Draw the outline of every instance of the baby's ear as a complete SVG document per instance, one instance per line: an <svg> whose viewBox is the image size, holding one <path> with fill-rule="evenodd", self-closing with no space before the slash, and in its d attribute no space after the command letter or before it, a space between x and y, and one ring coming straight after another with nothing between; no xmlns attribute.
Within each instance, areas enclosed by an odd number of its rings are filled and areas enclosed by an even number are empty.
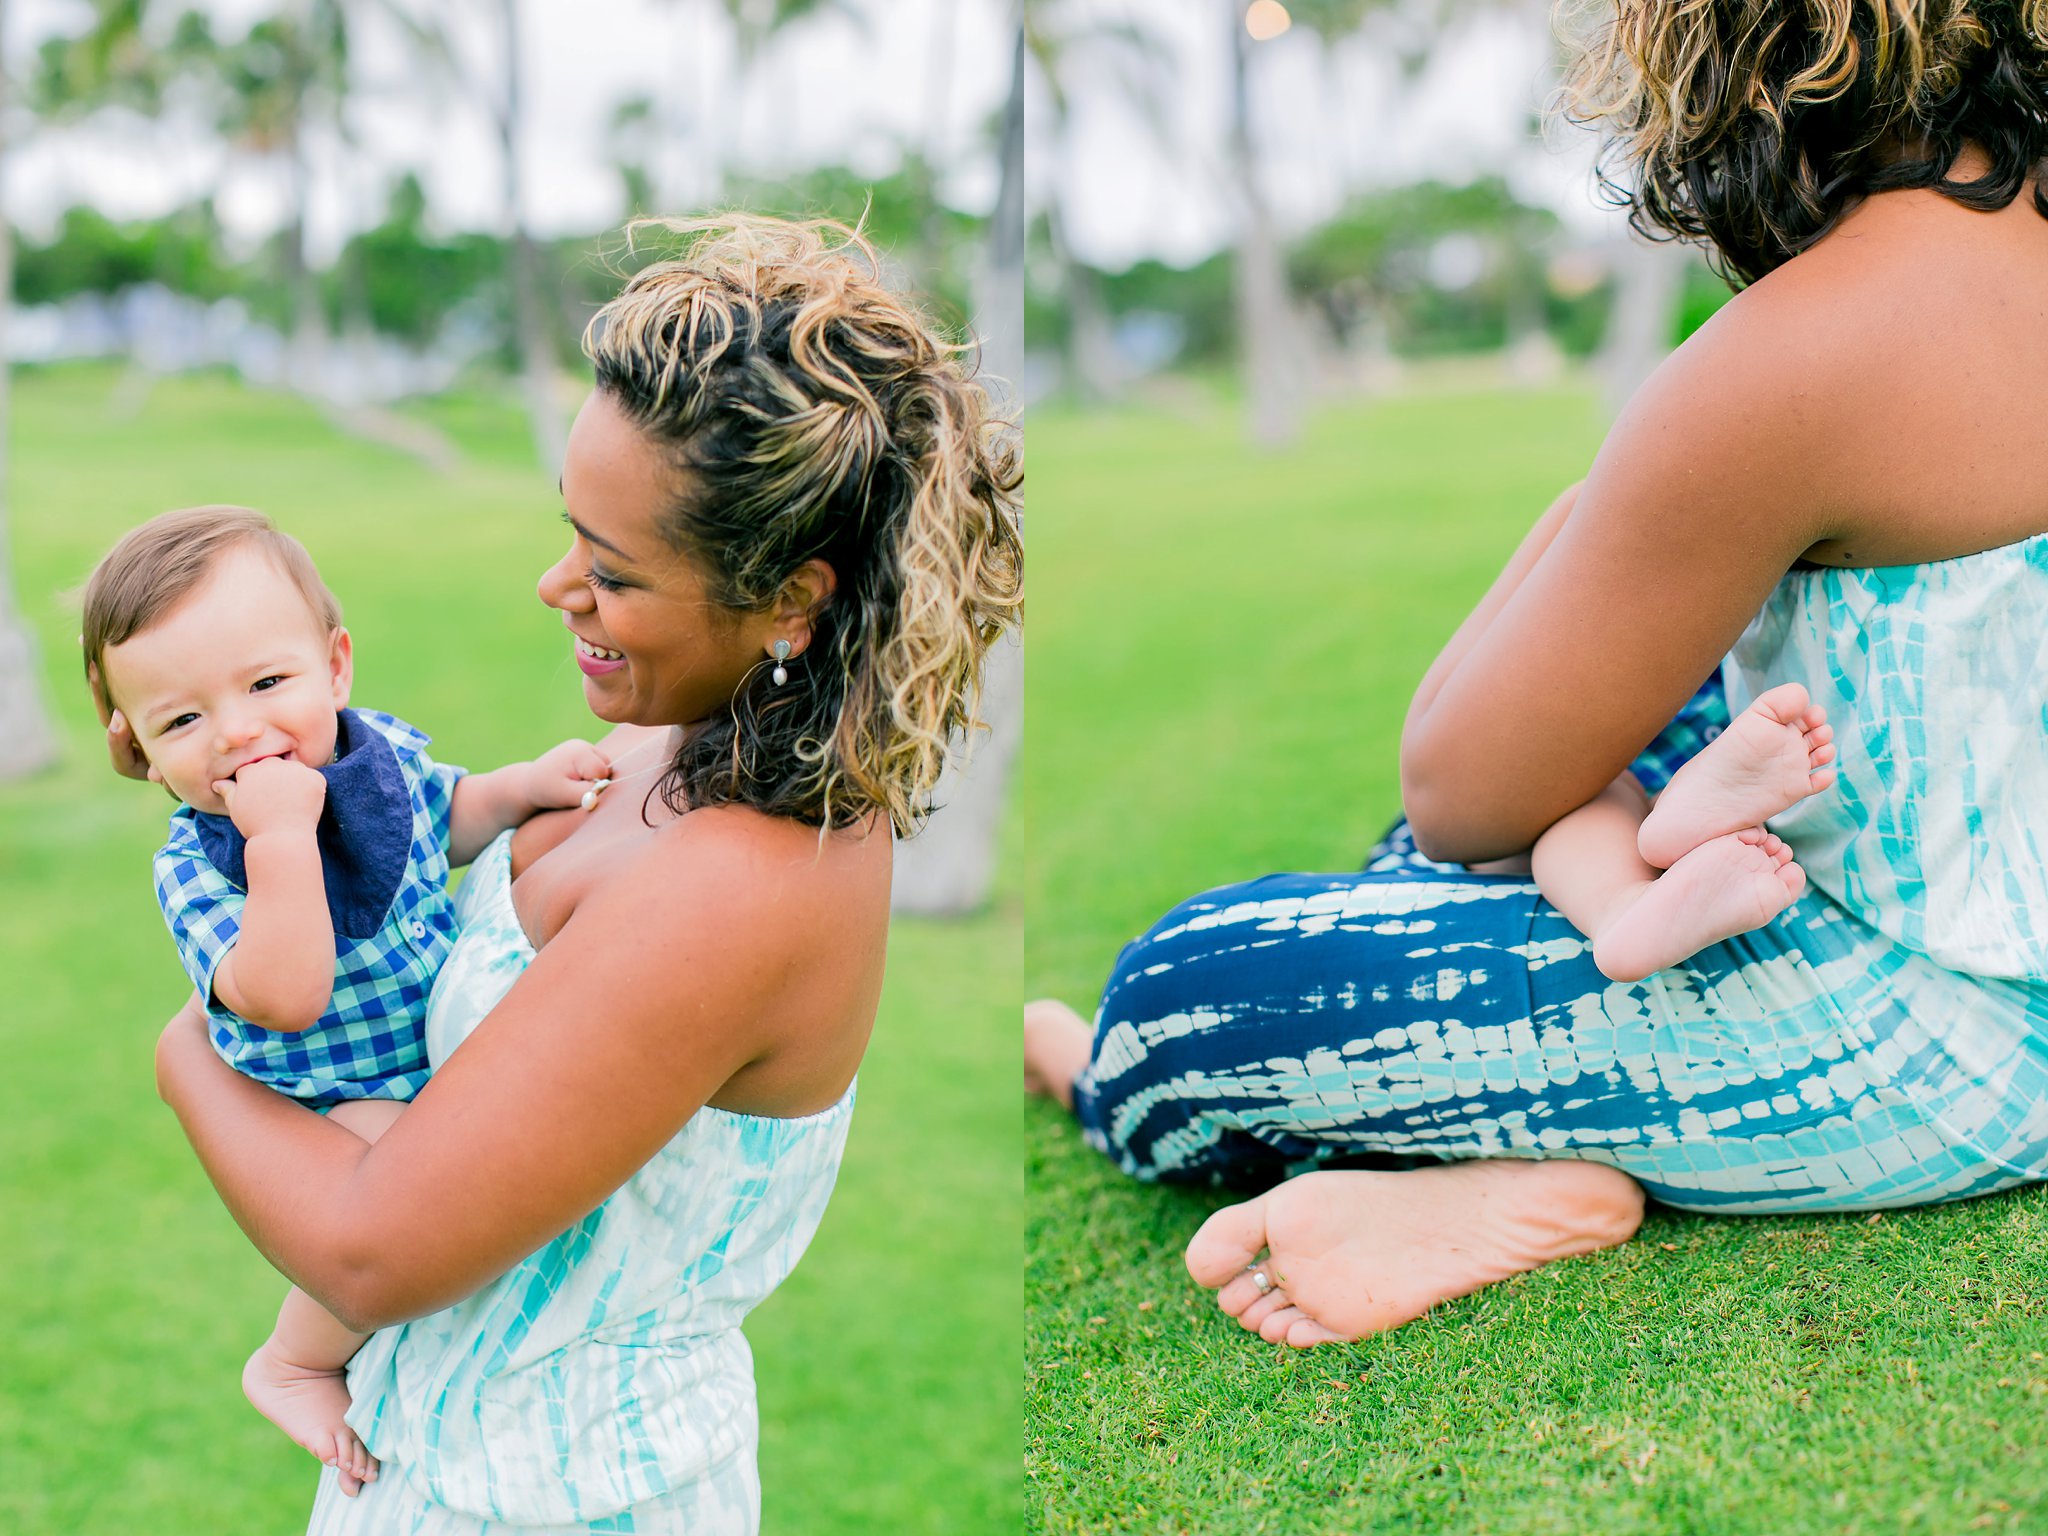
<svg viewBox="0 0 2048 1536"><path fill-rule="evenodd" d="M337 626L330 635L330 674L334 706L337 711L347 706L352 686L353 672L352 639L345 628Z"/></svg>

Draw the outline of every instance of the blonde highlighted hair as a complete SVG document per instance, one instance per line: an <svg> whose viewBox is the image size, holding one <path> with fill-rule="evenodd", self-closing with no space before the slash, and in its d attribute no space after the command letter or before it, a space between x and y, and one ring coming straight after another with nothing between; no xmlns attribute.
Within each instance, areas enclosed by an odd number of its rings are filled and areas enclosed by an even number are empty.
<svg viewBox="0 0 2048 1536"><path fill-rule="evenodd" d="M838 588L814 618L812 640L779 687L758 667L735 696L731 713L690 730L661 787L672 807L738 803L830 828L882 813L900 834L919 825L955 734L975 727L974 702L988 645L1021 614L1020 454L1015 433L927 318L882 282L877 254L858 230L830 221L726 215L702 220L641 219L629 227L630 241L656 234L683 242L679 256L642 268L592 320L582 339L597 385L681 470L662 533L698 566L714 599L734 611L763 611L800 567L817 558L833 568Z"/></svg>
<svg viewBox="0 0 2048 1536"><path fill-rule="evenodd" d="M234 505L209 505L162 513L125 534L94 568L83 591L81 640L87 681L104 716L116 707L105 683L104 652L148 629L171 611L204 580L221 554L244 545L259 549L298 588L316 622L329 632L342 626L342 610L303 545L258 511Z"/></svg>
<svg viewBox="0 0 2048 1536"><path fill-rule="evenodd" d="M1704 241L1732 284L1751 282L1818 240L1862 197L1884 190L1928 186L1973 209L2006 207L2048 159L2048 0L1559 0L1555 21L1569 58L1556 109L1562 117L1606 131L1601 183L1646 236ZM1971 181L1949 176L1966 145L1983 151L1990 167ZM2036 184L2034 205L2048 217L2048 191Z"/></svg>

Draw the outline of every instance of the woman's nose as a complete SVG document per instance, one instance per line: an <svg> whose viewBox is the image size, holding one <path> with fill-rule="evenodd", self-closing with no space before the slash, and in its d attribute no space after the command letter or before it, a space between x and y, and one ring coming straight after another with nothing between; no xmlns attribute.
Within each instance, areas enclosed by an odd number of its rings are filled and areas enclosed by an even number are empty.
<svg viewBox="0 0 2048 1536"><path fill-rule="evenodd" d="M560 610L576 612L590 612L594 607L594 599L588 586L570 568L573 549L542 573L537 583L537 595L545 605Z"/></svg>

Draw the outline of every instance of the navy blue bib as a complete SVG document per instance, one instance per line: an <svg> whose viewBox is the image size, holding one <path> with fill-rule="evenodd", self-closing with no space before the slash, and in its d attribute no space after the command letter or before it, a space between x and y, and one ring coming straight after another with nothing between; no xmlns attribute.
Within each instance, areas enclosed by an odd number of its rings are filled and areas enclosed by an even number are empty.
<svg viewBox="0 0 2048 1536"><path fill-rule="evenodd" d="M398 894L410 856L414 830L413 801L395 751L388 739L351 709L337 715L336 759L318 771L327 783L326 799L316 831L327 903L336 935L353 940L369 939L379 931ZM246 892L246 839L228 816L195 811L196 829L201 848L215 869Z"/></svg>

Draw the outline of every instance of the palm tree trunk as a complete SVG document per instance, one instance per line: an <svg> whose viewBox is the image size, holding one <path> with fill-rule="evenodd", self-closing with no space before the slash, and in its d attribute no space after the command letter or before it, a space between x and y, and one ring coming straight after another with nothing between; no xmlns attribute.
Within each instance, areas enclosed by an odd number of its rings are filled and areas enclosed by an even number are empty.
<svg viewBox="0 0 2048 1536"><path fill-rule="evenodd" d="M925 132L922 165L924 207L918 237L922 283L934 285L941 274L943 259L943 213L935 193L946 150L945 134L954 61L957 10L954 4L936 5L926 67Z"/></svg>
<svg viewBox="0 0 2048 1536"><path fill-rule="evenodd" d="M293 307L290 353L291 386L315 397L325 395L326 320L319 294L317 279L306 255L306 223L312 176L306 161L304 123L295 124L287 151L291 214L282 236L286 283Z"/></svg>
<svg viewBox="0 0 2048 1536"><path fill-rule="evenodd" d="M12 232L4 206L0 206L0 781L23 777L54 765L59 757L56 737L41 694L38 648L13 599L6 524L7 441L10 371L6 350L7 320L12 300ZM0 124L4 124L7 107L5 77L0 74ZM0 167L6 160L4 140L0 140Z"/></svg>
<svg viewBox="0 0 2048 1536"><path fill-rule="evenodd" d="M1280 246L1263 193L1251 140L1249 87L1243 0L1229 0L1233 103L1229 154L1237 185L1241 226L1233 272L1233 288L1241 360L1245 373L1252 439L1263 447L1278 448L1292 441L1299 433L1301 350L1296 341Z"/></svg>
<svg viewBox="0 0 2048 1536"><path fill-rule="evenodd" d="M1012 77L1000 129L998 193L991 219L977 307L983 373L992 390L1014 401L1022 371L1024 348L1022 301L1026 229L1024 205L1024 121L1025 45L1021 3L1012 7L1016 17Z"/></svg>
<svg viewBox="0 0 2048 1536"><path fill-rule="evenodd" d="M1673 332L1691 256L1683 247L1671 242L1652 242L1626 235L1614 245L1615 296L1604 338L1595 365L1609 413L1615 415L1674 347Z"/></svg>
<svg viewBox="0 0 2048 1536"><path fill-rule="evenodd" d="M1123 380L1113 341L1112 322L1095 273L1072 250L1066 238L1063 218L1056 198L1047 203L1046 215L1049 237L1060 266L1063 293L1067 309L1066 364L1070 385L1083 400L1092 402L1112 399L1121 392Z"/></svg>
<svg viewBox="0 0 2048 1536"><path fill-rule="evenodd" d="M515 341L523 396L537 456L551 481L560 474L566 441L554 392L553 337L540 289L538 252L524 222L523 176L517 151L523 108L523 87L517 0L500 0L504 54L504 91L498 125L504 170L504 197L511 225L510 265L514 304Z"/></svg>
<svg viewBox="0 0 2048 1536"><path fill-rule="evenodd" d="M933 797L944 809L919 836L898 848L891 907L898 912L953 915L979 909L988 899L1022 722L1023 663L1021 641L1007 636L989 656L978 708L991 730L963 769L957 741L954 758ZM1024 38L1019 5L1011 89L1003 118L999 188L977 302L984 382L1001 403L1014 410L1022 354L1022 275L1025 233L1023 198L1023 124Z"/></svg>

